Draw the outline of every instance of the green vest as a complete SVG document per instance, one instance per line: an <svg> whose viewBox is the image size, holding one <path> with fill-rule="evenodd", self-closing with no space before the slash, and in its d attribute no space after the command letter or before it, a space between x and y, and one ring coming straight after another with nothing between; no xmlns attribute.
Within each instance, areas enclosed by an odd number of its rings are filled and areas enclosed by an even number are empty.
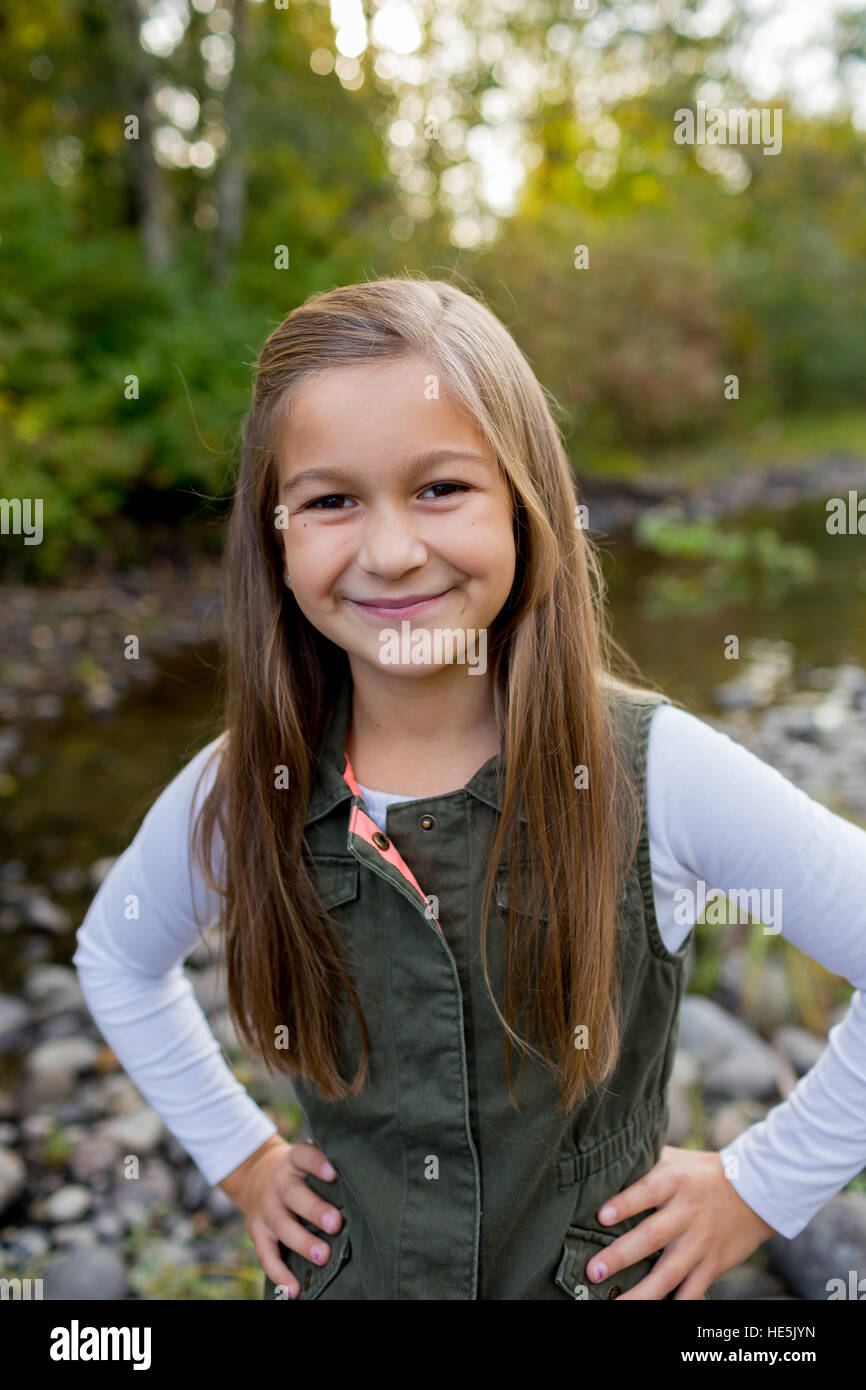
<svg viewBox="0 0 866 1390"><path fill-rule="evenodd" d="M295 1080L295 1089L310 1135L339 1174L333 1182L309 1176L308 1186L343 1212L343 1226L335 1236L295 1217L331 1247L330 1259L321 1269L280 1244L281 1257L301 1284L300 1299L381 1300L611 1299L640 1281L661 1255L657 1253L595 1285L584 1273L591 1257L650 1213L604 1228L596 1221L600 1205L646 1173L659 1159L668 1127L667 1084L672 1070L689 939L672 955L662 941L654 910L646 811L646 753L651 716L660 697L611 696L623 754L645 806L640 843L620 899L622 983L621 1050L615 1071L571 1113L556 1113L557 1089L549 1068L514 1049L511 1080L521 1109L513 1108L505 1077L503 1029L487 994L480 955L481 896L488 851L501 805L501 754L489 760L461 790L391 805L384 835L369 817L344 751L351 691L348 679L338 691L316 768L306 819L305 844L324 899L337 923L367 1028L370 1048L368 1077L357 1099L325 1101L313 1085ZM342 1075L353 1076L361 1053L357 1020L347 1007L339 1054ZM504 985L503 933L494 916L488 934L489 972L500 1008ZM508 881L500 869L496 897L501 909L508 905ZM282 1296L266 1278L264 1297Z"/></svg>

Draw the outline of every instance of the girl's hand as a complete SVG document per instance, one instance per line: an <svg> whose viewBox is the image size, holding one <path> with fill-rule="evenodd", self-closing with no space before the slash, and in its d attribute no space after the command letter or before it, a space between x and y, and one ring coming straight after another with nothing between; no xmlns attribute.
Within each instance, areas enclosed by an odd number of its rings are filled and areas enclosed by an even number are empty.
<svg viewBox="0 0 866 1390"><path fill-rule="evenodd" d="M597 1213L601 1225L609 1225L654 1207L656 1211L589 1261L585 1273L590 1280L603 1279L664 1248L664 1252L649 1274L616 1300L662 1299L675 1288L674 1300L698 1300L719 1275L744 1261L760 1244L777 1233L742 1200L727 1177L717 1152L690 1150L664 1146L659 1162L634 1184L611 1197ZM605 1272L593 1273L600 1264Z"/></svg>
<svg viewBox="0 0 866 1390"><path fill-rule="evenodd" d="M289 1297L295 1298L300 1291L299 1283L279 1256L278 1241L320 1267L330 1258L330 1248L324 1240L316 1237L291 1216L292 1211L332 1234L342 1226L342 1213L317 1196L307 1184L306 1173L332 1181L338 1176L322 1152L311 1142L290 1144L275 1134L218 1185L246 1216L246 1226L263 1269L274 1285L288 1286Z"/></svg>

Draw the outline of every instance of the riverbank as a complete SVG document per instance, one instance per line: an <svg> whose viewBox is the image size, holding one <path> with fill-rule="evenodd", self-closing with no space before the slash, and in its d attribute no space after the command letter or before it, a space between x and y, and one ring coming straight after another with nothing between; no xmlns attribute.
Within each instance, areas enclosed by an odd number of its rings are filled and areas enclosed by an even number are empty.
<svg viewBox="0 0 866 1390"><path fill-rule="evenodd" d="M47 1298L259 1298L264 1281L239 1213L204 1178L122 1070L91 1020L68 960L81 914L62 905L65 887L74 887L81 905L92 897L114 859L69 848L54 874L37 873L25 847L0 863L0 946L16 944L23 967L0 988L0 1276L44 1278ZM124 710L141 692L156 690L165 710L160 721L149 713L142 726L166 745L182 684L165 676L167 659L220 639L219 567L212 559L190 557L119 575L93 570L64 588L4 589L0 631L0 796L16 798L39 777L50 782L61 772L54 738L66 729L74 706L95 726L116 826L118 796L129 799L130 753L143 787L160 776L136 726L123 724ZM784 1098L825 1047L827 1029L843 1015L850 992L832 978L793 969L778 940L755 960L743 928L730 927L715 962L702 952L692 961L670 1094L669 1144L719 1149ZM804 665L791 643L774 638L745 645L735 678L714 688L710 720L832 809L866 826L866 670L854 663ZM794 1242L777 1237L712 1286L710 1298L826 1299L829 1282L866 1263L866 1173L825 1207ZM291 1085L242 1056L228 1018L224 976L209 951L200 947L185 965L197 996L237 1076L290 1140L304 1136ZM849 474L837 471L800 483L826 497L851 485ZM69 775L72 803L87 806L81 791L94 769L84 756ZM702 506L737 506L743 492L704 494ZM622 510L649 503L622 489L607 500ZM758 500L787 495L778 476ZM208 683L193 707L205 714L213 693ZM590 506L590 523L602 529L598 497ZM184 709L181 747L194 721ZM131 1176L124 1160L131 1153L139 1164ZM138 639L138 654L129 656L131 636Z"/></svg>

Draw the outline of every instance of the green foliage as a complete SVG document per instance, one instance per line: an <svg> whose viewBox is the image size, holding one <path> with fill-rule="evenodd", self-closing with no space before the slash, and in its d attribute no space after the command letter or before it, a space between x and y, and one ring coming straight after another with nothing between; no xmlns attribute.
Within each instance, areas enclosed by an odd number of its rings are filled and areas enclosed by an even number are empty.
<svg viewBox="0 0 866 1390"><path fill-rule="evenodd" d="M810 548L781 540L777 532L768 527L748 532L726 530L713 520L685 520L670 509L661 507L642 512L633 531L638 544L677 564L648 577L642 588L642 610L649 619L668 617L677 613L695 614L709 612L728 603L750 600L773 607L788 593L809 583L816 573L817 560Z"/></svg>
<svg viewBox="0 0 866 1390"><path fill-rule="evenodd" d="M238 54L228 90L209 87L200 50L213 16L189 9L187 31L168 57L156 57L128 40L138 12L131 0L87 0L78 6L8 0L0 48L0 322L0 448L3 495L44 499L44 540L39 546L8 543L0 551L0 575L43 579L99 554L124 563L146 558L145 523L198 525L223 515L257 353L268 332L296 305L321 288L410 270L475 284L511 330L560 411L575 468L627 478L657 466L701 471L720 450L731 469L752 466L762 448L772 451L766 422L782 421L781 449L799 415L807 421L811 447L863 448L862 382L866 376L866 213L862 199L863 137L846 119L801 120L785 109L783 158L743 145L738 154L741 192L672 138L674 110L693 103L708 61L739 28L740 12L714 40L687 38L686 0L637 37L619 0L600 0L616 21L598 50L599 74L652 66L652 84L593 116L575 104L572 79L540 89L526 121L536 155L516 209L492 244L474 252L449 244L441 181L465 157L440 138L397 152L384 138L403 98L376 69L374 49L364 55L360 85L312 69L311 55L336 52L328 7L314 0L288 7L230 3ZM200 108L189 141L228 134L211 168L153 166L152 226L143 213L141 168L146 145L123 138L126 115L149 110L157 126L170 120L145 100L163 86L193 93ZM530 54L567 69L558 4L499 15L471 0L465 20L495 38L488 50ZM457 119L471 128L508 71L475 53L451 94ZM795 583L806 563L767 538L752 543L753 569L760 582ZM719 542L698 587L747 582L734 537ZM434 215L407 214L392 169L407 158ZM683 573L655 595L656 603L691 610L697 601L694 577ZM232 168L242 175L243 217L235 240L224 217ZM166 240L167 264L153 265L154 229ZM740 380L740 399L725 400L723 379L733 372ZM590 269L574 268L577 245L589 247ZM277 245L289 250L289 269L274 267ZM423 125L426 86L413 99ZM438 39L428 33L420 51L433 53Z"/></svg>

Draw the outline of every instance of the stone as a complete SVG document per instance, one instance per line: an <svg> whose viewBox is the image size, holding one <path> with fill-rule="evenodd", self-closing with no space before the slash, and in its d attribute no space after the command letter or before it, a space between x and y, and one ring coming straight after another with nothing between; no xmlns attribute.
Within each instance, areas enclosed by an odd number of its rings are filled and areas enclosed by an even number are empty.
<svg viewBox="0 0 866 1390"><path fill-rule="evenodd" d="M62 935L68 932L73 924L69 913L54 903L45 894L38 894L26 901L25 908L25 916L29 925L38 927L55 935Z"/></svg>
<svg viewBox="0 0 866 1390"><path fill-rule="evenodd" d="M46 1197L39 1198L31 1204L30 1213L35 1221L52 1225L67 1222L76 1222L92 1208L92 1197L88 1188L79 1184L66 1184Z"/></svg>
<svg viewBox="0 0 866 1390"><path fill-rule="evenodd" d="M46 1300L65 1301L72 1300L113 1301L127 1298L129 1290L126 1268L120 1256L107 1246L98 1244L93 1246L80 1246L46 1266L43 1277L43 1295Z"/></svg>
<svg viewBox="0 0 866 1390"><path fill-rule="evenodd" d="M786 1296L786 1286L783 1280L770 1271L761 1268L751 1263L745 1263L727 1270L712 1283L706 1291L709 1299L713 1301L770 1299Z"/></svg>
<svg viewBox="0 0 866 1390"><path fill-rule="evenodd" d="M45 1019L71 1009L87 1014L87 1007L78 980L77 973L69 967L56 964L41 964L31 968L27 973L24 984L23 993L32 1006L36 1018Z"/></svg>
<svg viewBox="0 0 866 1390"><path fill-rule="evenodd" d="M0 1214L9 1209L17 1200L24 1190L26 1178L25 1166L18 1154L8 1149L0 1148Z"/></svg>
<svg viewBox="0 0 866 1390"><path fill-rule="evenodd" d="M672 1081L668 1091L669 1123L665 1143L670 1146L681 1147L693 1132L694 1127L688 1095L684 1088Z"/></svg>
<svg viewBox="0 0 866 1390"><path fill-rule="evenodd" d="M99 1045L86 1038L73 1036L53 1039L40 1043L30 1051L25 1061L25 1073L29 1078L42 1077L48 1074L77 1076L93 1068L100 1051Z"/></svg>
<svg viewBox="0 0 866 1390"><path fill-rule="evenodd" d="M100 1135L114 1140L120 1144L124 1154L133 1154L139 1157L153 1152L159 1144L164 1134L164 1124L157 1112L148 1106L144 1106L133 1112L114 1117L103 1122L99 1130Z"/></svg>
<svg viewBox="0 0 866 1390"><path fill-rule="evenodd" d="M717 1151L724 1149L749 1128L764 1118L769 1107L755 1100L740 1100L723 1106L712 1116L708 1128L708 1135L710 1146Z"/></svg>
<svg viewBox="0 0 866 1390"><path fill-rule="evenodd" d="M30 1021L30 1009L24 1001L9 995L0 995L0 1052L18 1050L22 1043L22 1034Z"/></svg>
<svg viewBox="0 0 866 1390"><path fill-rule="evenodd" d="M866 1194L843 1192L832 1198L812 1219L802 1232L790 1240L778 1234L767 1243L772 1267L782 1275L793 1290L806 1300L827 1301L832 1294L844 1298L851 1298L851 1271L855 1274L854 1285L863 1279L863 1286L857 1295L860 1300L866 1295Z"/></svg>
<svg viewBox="0 0 866 1390"><path fill-rule="evenodd" d="M815 1064L827 1045L827 1039L819 1036L798 1025L790 1025L778 1030L773 1037L773 1045L782 1055L798 1076L804 1075Z"/></svg>
<svg viewBox="0 0 866 1390"><path fill-rule="evenodd" d="M70 1156L69 1168L72 1175L78 1182L87 1182L100 1173L111 1172L119 1175L121 1168L121 1146L114 1140L106 1136L90 1135L77 1144Z"/></svg>

